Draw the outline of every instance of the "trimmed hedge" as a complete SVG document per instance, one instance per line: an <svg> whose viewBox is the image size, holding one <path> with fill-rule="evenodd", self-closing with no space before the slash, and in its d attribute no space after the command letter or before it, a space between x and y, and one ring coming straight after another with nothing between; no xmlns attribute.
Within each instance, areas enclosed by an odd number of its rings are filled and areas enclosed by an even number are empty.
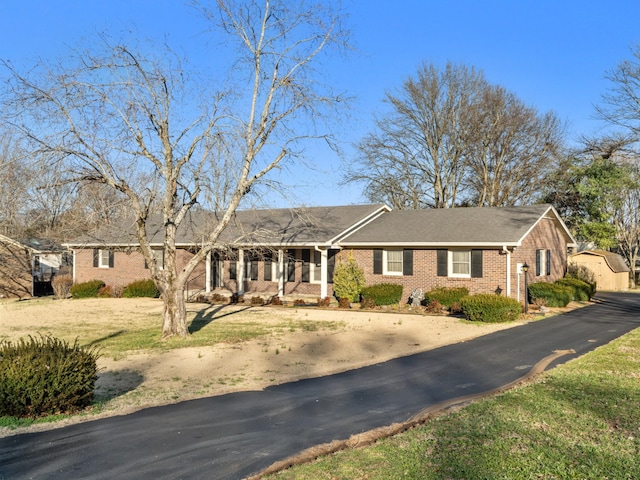
<svg viewBox="0 0 640 480"><path fill-rule="evenodd" d="M452 305L460 302L465 297L469 296L469 290L465 287L437 287L425 293L424 298L425 304L428 305L435 301L436 301L448 309L450 309Z"/></svg>
<svg viewBox="0 0 640 480"><path fill-rule="evenodd" d="M92 280L90 281L74 284L70 289L71 296L75 299L82 298L93 298L97 297L99 292L106 284L101 280Z"/></svg>
<svg viewBox="0 0 640 480"><path fill-rule="evenodd" d="M73 413L91 404L97 375L97 360L100 356L96 346L89 349L79 346L77 340L71 346L65 341L49 336L42 336L35 338L30 336L14 343L7 341L0 342L0 416L25 417L36 417L61 413Z"/></svg>
<svg viewBox="0 0 640 480"><path fill-rule="evenodd" d="M514 299L493 294L477 294L464 297L460 301L461 311L467 320L488 323L501 323L515 321L522 311L522 307L520 303Z"/></svg>
<svg viewBox="0 0 640 480"><path fill-rule="evenodd" d="M146 279L142 280L135 281L131 283L124 287L122 294L123 297L128 298L143 297L156 298L160 295L157 287L155 283L152 279Z"/></svg>
<svg viewBox="0 0 640 480"><path fill-rule="evenodd" d="M364 299L370 298L374 301L376 306L390 305L397 304L401 301L402 297L403 287L402 285L386 283L381 283L365 287L361 290L361 294Z"/></svg>
<svg viewBox="0 0 640 480"><path fill-rule="evenodd" d="M570 287L573 292L573 300L580 301L588 301L592 298L595 293L595 284L590 284L585 281L581 280L577 278L566 277L556 281L555 283L564 286Z"/></svg>
<svg viewBox="0 0 640 480"><path fill-rule="evenodd" d="M543 300L546 306L553 307L565 307L573 298L573 289L570 287L555 283L541 282L533 283L528 286L529 299L532 304L537 299Z"/></svg>

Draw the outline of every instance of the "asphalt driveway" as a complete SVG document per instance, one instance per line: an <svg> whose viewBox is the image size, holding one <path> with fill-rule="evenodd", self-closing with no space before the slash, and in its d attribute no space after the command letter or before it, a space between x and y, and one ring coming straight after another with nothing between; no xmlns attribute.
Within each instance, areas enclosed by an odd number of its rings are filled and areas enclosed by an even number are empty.
<svg viewBox="0 0 640 480"><path fill-rule="evenodd" d="M623 293L598 294L597 303L584 308L454 345L335 375L285 384L257 392L243 392L147 409L129 415L93 421L44 432L17 435L0 439L0 479L30 478L35 479L240 479L257 472L273 463L314 445L340 439L381 426L404 421L423 409L451 398L488 391L515 380L540 360L557 350L575 350L575 354L562 357L550 366L584 354L640 326L640 295Z"/></svg>

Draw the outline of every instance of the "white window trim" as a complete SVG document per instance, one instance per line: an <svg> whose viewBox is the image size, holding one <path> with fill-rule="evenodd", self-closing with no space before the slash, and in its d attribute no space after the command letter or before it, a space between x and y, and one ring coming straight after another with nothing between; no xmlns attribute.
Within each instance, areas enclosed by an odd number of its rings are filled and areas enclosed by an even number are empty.
<svg viewBox="0 0 640 480"><path fill-rule="evenodd" d="M311 284L321 284L322 278L322 262L320 253L314 249L310 249L310 264L309 279ZM319 263L316 263L316 253L318 256ZM316 273L319 276L316 280Z"/></svg>
<svg viewBox="0 0 640 480"><path fill-rule="evenodd" d="M546 271L547 273L547 269L546 260L547 260L546 255L547 250L545 249L538 249L539 254L540 258L540 268L539 272L535 272L537 277L542 277L547 276Z"/></svg>
<svg viewBox="0 0 640 480"><path fill-rule="evenodd" d="M110 268L109 263L110 254L109 250L103 249L99 249L98 252L98 267L101 268ZM106 253L106 265L104 262L104 256Z"/></svg>
<svg viewBox="0 0 640 480"><path fill-rule="evenodd" d="M461 249L459 250L448 250L448 276L452 278L471 278L471 250L465 250ZM464 252L468 253L468 258L469 274L454 273L453 268L453 252Z"/></svg>
<svg viewBox="0 0 640 480"><path fill-rule="evenodd" d="M402 249L383 249L383 256L382 260L383 266L383 275L396 276L403 276L403 270L402 257L401 258L401 271L388 271L388 252L392 251L395 252L400 252L402 256Z"/></svg>

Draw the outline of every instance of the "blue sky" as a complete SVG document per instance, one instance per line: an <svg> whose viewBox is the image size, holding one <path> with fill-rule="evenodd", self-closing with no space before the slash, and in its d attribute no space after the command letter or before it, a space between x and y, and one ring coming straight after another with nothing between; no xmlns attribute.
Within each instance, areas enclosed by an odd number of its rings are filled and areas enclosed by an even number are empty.
<svg viewBox="0 0 640 480"><path fill-rule="evenodd" d="M640 43L640 2L636 0L529 0L439 0L343 0L357 51L347 62L340 60L329 75L337 87L356 97L349 129L340 135L348 158L353 151L350 146L371 130L373 113L381 110L385 91L396 88L425 61L443 65L450 61L482 69L490 82L505 87L542 112L552 110L568 124L568 143L574 142L580 134L596 135L602 126L593 116L593 106L609 86L604 74L630 55L630 48ZM179 0L4 0L0 4L0 58L20 64L38 58L54 58L98 31L117 31L134 27L142 36L167 37L170 43L197 55L205 53L200 23L194 13ZM283 206L364 203L359 186L338 186L343 171L341 160L331 152L311 147L307 152L308 162L315 164L318 170L294 167L279 179L294 186L285 198L275 198L272 203Z"/></svg>

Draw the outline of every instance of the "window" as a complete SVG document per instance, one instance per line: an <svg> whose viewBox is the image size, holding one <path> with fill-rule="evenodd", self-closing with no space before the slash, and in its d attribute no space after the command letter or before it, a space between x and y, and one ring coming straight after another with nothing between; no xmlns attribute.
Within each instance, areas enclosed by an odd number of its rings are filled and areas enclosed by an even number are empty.
<svg viewBox="0 0 640 480"><path fill-rule="evenodd" d="M536 276L547 276L551 274L551 250L540 249L536 251Z"/></svg>
<svg viewBox="0 0 640 480"><path fill-rule="evenodd" d="M403 270L402 267L402 250L385 250L383 254L383 270L384 274L389 275L402 275Z"/></svg>
<svg viewBox="0 0 640 480"><path fill-rule="evenodd" d="M245 280L256 281L258 280L258 257L254 254L249 254L245 256Z"/></svg>
<svg viewBox="0 0 640 480"><path fill-rule="evenodd" d="M236 280L237 278L237 263L234 259L229 262L229 276L230 280Z"/></svg>
<svg viewBox="0 0 640 480"><path fill-rule="evenodd" d="M471 277L471 250L463 251L453 250L449 252L449 271L451 277Z"/></svg>
<svg viewBox="0 0 640 480"><path fill-rule="evenodd" d="M164 270L164 250L162 249L154 249L152 251L156 264L160 270ZM145 268L148 269L149 267L145 259Z"/></svg>
<svg viewBox="0 0 640 480"><path fill-rule="evenodd" d="M403 275L408 276L413 275L413 250L409 249L391 249L387 250L379 249L373 249L373 274L396 275Z"/></svg>
<svg viewBox="0 0 640 480"><path fill-rule="evenodd" d="M93 249L93 266L100 268L114 268L114 252L109 250L103 249Z"/></svg>
<svg viewBox="0 0 640 480"><path fill-rule="evenodd" d="M437 251L437 275L442 277L473 278L481 278L483 275L483 251L478 249L468 250L446 250L442 249Z"/></svg>
<svg viewBox="0 0 640 480"><path fill-rule="evenodd" d="M321 252L314 250L313 255L314 260L312 266L313 275L312 276L312 282L317 283L321 283L321 272L322 274L321 266L322 268L321 261Z"/></svg>

